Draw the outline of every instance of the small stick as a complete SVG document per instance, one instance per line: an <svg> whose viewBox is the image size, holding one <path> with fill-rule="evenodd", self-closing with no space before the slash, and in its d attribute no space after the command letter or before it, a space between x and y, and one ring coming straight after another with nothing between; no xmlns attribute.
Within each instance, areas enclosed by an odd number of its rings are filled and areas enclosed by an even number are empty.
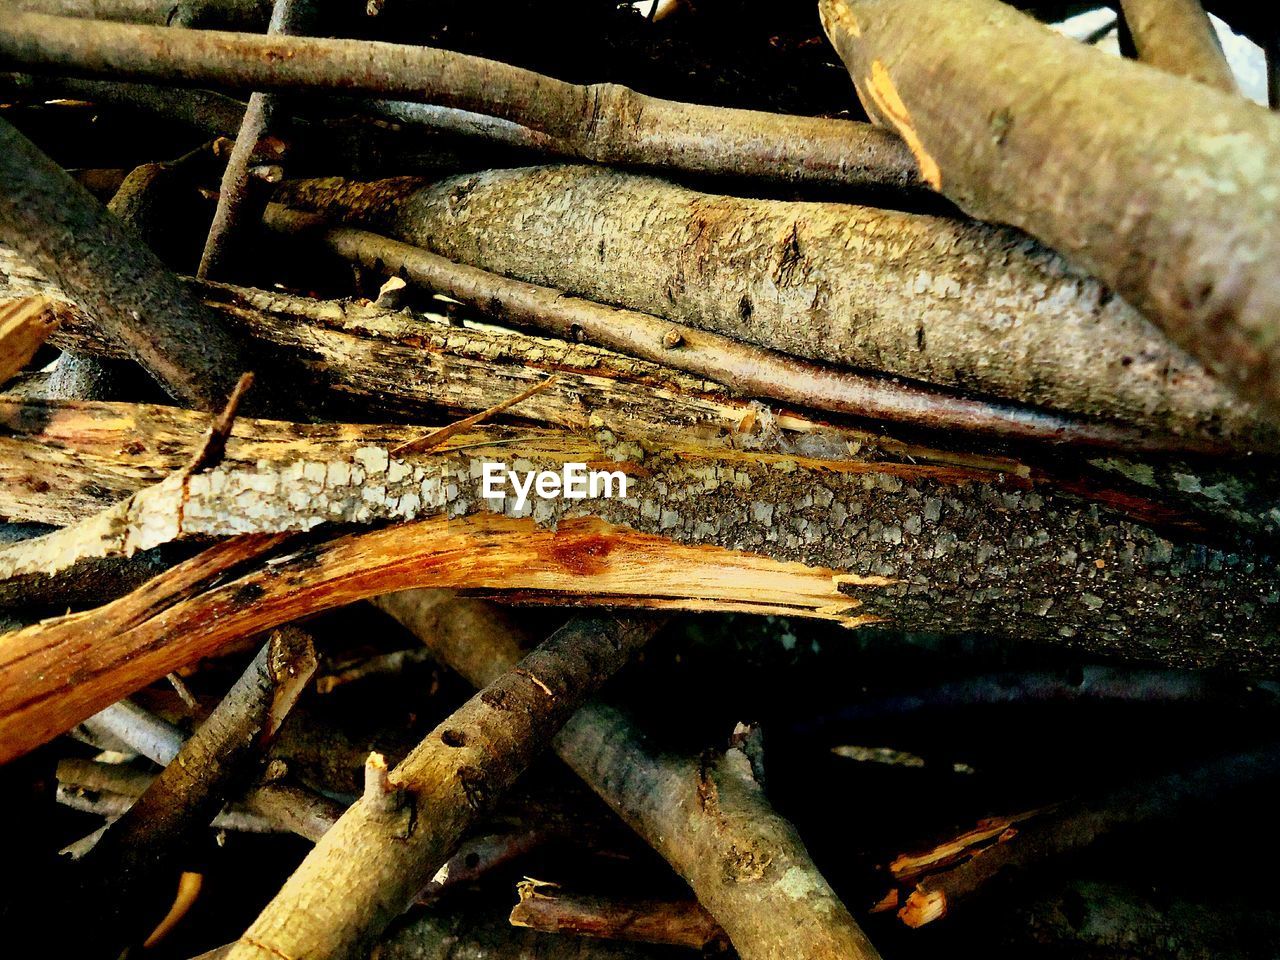
<svg viewBox="0 0 1280 960"><path fill-rule="evenodd" d="M1020 822L1025 813L1009 819L989 845L976 847L968 843L982 829L946 843L934 851L895 860L895 871L905 878L918 876L932 858L945 865L961 858L959 864L921 878L897 915L907 926L920 927L953 913L958 906L992 889L996 880L1012 873L1024 873L1058 861L1122 829L1171 819L1196 806L1211 804L1235 792L1273 783L1280 778L1280 747L1271 746L1215 759L1187 770L1130 783L1102 795L1062 804ZM1003 826L998 818L989 823L993 829Z"/></svg>
<svg viewBox="0 0 1280 960"><path fill-rule="evenodd" d="M547 933L564 933L601 939L630 941L686 947L698 950L727 946L727 939L723 929L696 901L626 900L563 894L556 885L527 878L516 886L520 900L509 916L512 926L525 927Z"/></svg>
<svg viewBox="0 0 1280 960"><path fill-rule="evenodd" d="M269 186L251 171L258 144L269 136L278 122L279 100L275 95L256 92L251 95L221 182L217 206L196 274L197 278L224 280L234 278L241 270L245 261L244 245L247 235L260 220L269 196ZM305 32L307 21L313 18L313 0L275 0L267 32L269 36L296 35Z"/></svg>
<svg viewBox="0 0 1280 960"><path fill-rule="evenodd" d="M471 416L454 422L423 437L403 443L391 449L390 454L395 455L423 452L439 446L447 439L511 408L539 393L556 383L558 378L552 375L542 381L499 403Z"/></svg>
<svg viewBox="0 0 1280 960"><path fill-rule="evenodd" d="M0 120L0 236L72 297L175 398L209 411L223 407L240 373L250 368L238 342L152 252L134 238L78 184L7 122Z"/></svg>

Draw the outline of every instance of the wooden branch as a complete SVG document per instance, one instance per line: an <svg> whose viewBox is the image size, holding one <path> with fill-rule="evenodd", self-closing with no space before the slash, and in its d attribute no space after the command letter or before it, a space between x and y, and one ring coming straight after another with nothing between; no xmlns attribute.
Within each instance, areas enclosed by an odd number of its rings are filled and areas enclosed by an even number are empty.
<svg viewBox="0 0 1280 960"><path fill-rule="evenodd" d="M269 186L251 174L251 166L259 144L278 124L279 103L273 95L256 92L251 95L221 181L217 205L196 274L201 279L226 279L242 272L246 252L243 248L247 234L256 228L267 203ZM307 32L307 21L314 19L313 0L275 0L267 33L271 36L296 35ZM238 258L241 269L236 268Z"/></svg>
<svg viewBox="0 0 1280 960"><path fill-rule="evenodd" d="M509 916L510 924L547 933L567 934L609 940L622 940L687 947L697 950L707 950L725 941L724 929L695 901L621 900L561 893L556 885L526 880L517 885L519 900Z"/></svg>
<svg viewBox="0 0 1280 960"><path fill-rule="evenodd" d="M1199 0L1121 0L1123 13L1141 60L1157 68L1204 83L1229 93L1238 93L1238 86L1214 27Z"/></svg>
<svg viewBox="0 0 1280 960"><path fill-rule="evenodd" d="M558 755L689 883L700 903L723 927L742 960L854 960L879 956L812 862L794 828L771 808L755 780L750 761L739 746L710 758L685 758L657 753L627 717L605 703L593 702L578 710L553 741ZM504 618L472 600L455 609L447 591L416 590L380 597L375 603L423 640L437 656L479 687L520 659L518 638L505 630Z"/></svg>
<svg viewBox="0 0 1280 960"><path fill-rule="evenodd" d="M582 165L487 171L428 185L406 178L367 184L325 179L287 184L278 195L282 202L384 232L455 261L597 302L621 306L774 350L1082 416L1134 424L1149 431L1220 440L1238 449L1277 448L1275 431L1121 300L1020 233L951 219L831 203L807 203L711 196L648 177Z"/></svg>
<svg viewBox="0 0 1280 960"><path fill-rule="evenodd" d="M467 587L545 590L630 604L659 602L683 608L781 610L857 625L887 619L910 630L979 630L1031 642L1176 664L1272 670L1280 619L1274 562L1257 546L1215 547L1204 532L1126 499L1089 501L1005 472L909 463L841 461L674 446L652 451L603 431L594 437L545 430L490 428L459 435L453 447L395 458L388 451L422 434L419 428L236 421L222 465L191 477L176 473L98 516L83 480L108 476L108 487L126 492L182 464L206 422L201 415L145 405L13 404L0 408L11 435L0 439L0 468L16 477L46 476L54 463L69 492L56 504L50 490L7 484L5 510L16 519L35 520L50 507L82 519L81 525L0 549L0 570L35 577L76 569L76 557L102 557L180 538L314 529L318 525L450 516L460 537L496 537L486 555L450 570L424 569L417 575ZM520 469L563 471L566 463L588 463L629 477L626 497L573 499L485 500L482 465L516 461ZM407 529L370 534L393 553L409 549ZM575 558L594 531L602 538L595 562ZM538 560L508 583L496 575L523 558ZM528 543L504 540L527 531ZM421 557L438 550L423 540ZM383 571L371 558L370 577Z"/></svg>
<svg viewBox="0 0 1280 960"><path fill-rule="evenodd" d="M5 384L28 365L39 348L56 329L59 322L59 314L51 300L41 295L14 300L0 300L0 385Z"/></svg>
<svg viewBox="0 0 1280 960"><path fill-rule="evenodd" d="M83 904L94 916L68 935L85 946L107 940L121 947L144 937L152 884L168 887L176 876L173 867L195 832L206 827L229 798L249 784L263 758L263 748L270 742L318 665L309 636L289 627L274 633L229 692L132 806L106 832L80 865L79 889Z"/></svg>
<svg viewBox="0 0 1280 960"><path fill-rule="evenodd" d="M909 926L918 927L946 916L973 897L988 891L996 880L1015 873L1022 875L1083 849L1123 829L1172 819L1190 808L1212 804L1235 792L1273 783L1280 777L1280 749L1273 745L1213 760L1188 770L1127 784L1103 795L1065 803L1043 812L990 822L998 834L995 843L974 848L963 838L943 844L947 850L964 848L968 858L940 872L923 875L897 915ZM913 878L927 868L931 853L896 860L895 874ZM955 861L951 856L937 860L943 867Z"/></svg>
<svg viewBox="0 0 1280 960"><path fill-rule="evenodd" d="M447 718L391 773L370 756L365 795L324 836L231 951L229 960L304 957L314 960L353 957L414 903L418 894L446 860L476 817L513 784L565 720L657 630L657 621L620 621L607 618L576 618Z"/></svg>
<svg viewBox="0 0 1280 960"><path fill-rule="evenodd" d="M217 409L226 400L239 374L250 367L236 340L191 295L149 250L139 243L84 190L8 123L0 120L0 236L85 307L97 324L125 348L159 383L179 399L205 409Z"/></svg>
<svg viewBox="0 0 1280 960"><path fill-rule="evenodd" d="M594 605L615 604L646 609L726 610L812 616L844 622L857 622L858 601L839 592L835 572L707 546L686 546L605 523L565 518L553 533L531 520L481 514L409 523L302 547L291 555L263 556L288 541L287 535L235 537L179 565L130 594L93 611L56 618L4 636L0 660L0 763L75 725L108 704L239 637L387 591L427 585L458 586ZM214 586L212 576L251 563L255 558L272 559Z"/></svg>
<svg viewBox="0 0 1280 960"><path fill-rule="evenodd" d="M561 291L513 280L439 257L422 249L361 230L328 227L309 216L277 207L268 209L267 226L289 237L314 232L328 249L367 268L407 278L509 322L541 329L569 340L585 341L721 382L746 395L769 398L827 412L871 418L942 431L978 432L1006 439L1025 439L1130 450L1184 448L1205 442L1199 438L1149 437L1135 429L1056 416L1040 410L965 398L890 379L810 363L646 314L565 296Z"/></svg>
<svg viewBox="0 0 1280 960"><path fill-rule="evenodd" d="M500 957L504 960L671 960L671 949L635 943L613 943L570 937L553 937L530 930L514 928L506 921L506 911L491 913L461 904L451 904L446 908L416 910L376 947L378 960L460 960L473 957ZM225 960L231 950L229 945L199 956L196 960Z"/></svg>
<svg viewBox="0 0 1280 960"><path fill-rule="evenodd" d="M572 148L577 156L597 162L654 166L700 174L726 174L805 184L913 186L919 181L909 153L891 136L860 123L677 103L648 97L614 84L574 85L520 68L468 55L406 44L188 31L12 13L0 31L0 56L11 66L117 80L134 80L257 91L332 91L435 103L495 116L546 134Z"/></svg>
<svg viewBox="0 0 1280 960"><path fill-rule="evenodd" d="M822 19L870 114L899 132L915 153L925 179L975 217L1021 227L1098 277L1245 396L1275 411L1280 407L1280 337L1275 336L1275 318L1280 305L1280 278L1272 267L1280 258L1280 208L1266 198L1280 194L1280 122L1264 108L1218 90L1114 57L1049 32L996 0L959 0L944 6L924 0L890 4L879 0L822 0ZM993 62L1003 64L1002 83L990 81ZM940 77L951 95L937 98ZM1105 157L1108 175L1100 176L1099 157Z"/></svg>

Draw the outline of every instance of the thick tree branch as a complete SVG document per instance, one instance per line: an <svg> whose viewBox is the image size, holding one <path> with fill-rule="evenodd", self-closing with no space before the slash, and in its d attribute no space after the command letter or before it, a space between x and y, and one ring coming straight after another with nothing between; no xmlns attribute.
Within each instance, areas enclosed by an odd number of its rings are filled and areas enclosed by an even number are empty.
<svg viewBox="0 0 1280 960"><path fill-rule="evenodd" d="M951 219L833 203L808 203L713 196L647 177L593 167L561 166L483 172L428 185L407 177L367 184L325 179L287 184L278 195L290 205L361 224L462 263L601 303L617 305L797 356L870 370L1067 413L1136 425L1154 432L1221 440L1239 449L1277 447L1276 432L1128 305L1018 232Z"/></svg>
<svg viewBox="0 0 1280 960"><path fill-rule="evenodd" d="M8 16L0 32L0 55L14 67L37 68L85 76L219 87L249 91L331 91L436 103L506 119L553 137L582 158L600 162L662 167L693 173L730 174L796 183L914 186L918 179L909 153L889 135L859 123L679 103L645 96L615 84L574 85L520 68L464 54L409 45L359 41L186 31L16 13Z"/></svg>
<svg viewBox="0 0 1280 960"><path fill-rule="evenodd" d="M101 328L118 342L174 397L205 409L218 409L229 395L238 375L251 367L236 340L176 279L164 265L84 190L8 123L0 120L0 236L83 306Z"/></svg>
<svg viewBox="0 0 1280 960"><path fill-rule="evenodd" d="M453 447L400 457L389 451L422 434L421 428L333 425L299 427L239 419L220 467L189 477L180 472L144 490L140 467L164 477L173 461L174 439L200 434L202 419L161 407L74 405L65 421L50 416L51 405L12 405L5 421L34 434L0 442L0 462L19 477L40 469L56 436L59 468L71 493L57 508L81 518L99 505L83 494L81 476L109 477L113 490L139 490L128 501L39 539L0 548L0 569L37 577L75 568L75 559L108 556L179 538L312 529L323 523L371 523L431 516L453 517L460 536L528 532L528 543L491 549L472 566L418 572L474 587L501 585L496 571L598 533L609 546L596 563L540 561L508 586L596 595L609 592L625 603L664 602L690 607L781 609L858 624L881 617L915 630L973 630L1174 664L1273 669L1280 630L1274 565L1267 551L1243 541L1236 549L1213 546L1205 530L1140 501L1106 497L1093 503L1014 473L913 463L841 461L675 446L654 450L612 436L489 427L456 437ZM548 499L484 498L483 464L513 462L561 473L567 463L591 464L629 477L625 498ZM51 498L14 488L11 516L37 521ZM639 591L634 552L644 544L650 572L690 564L672 582L651 578ZM409 532L393 529L372 534L385 549L406 550ZM732 566L745 578L738 584L720 578ZM1218 642L1226 636L1250 638L1248 645ZM423 541L424 556L440 548Z"/></svg>
<svg viewBox="0 0 1280 960"><path fill-rule="evenodd" d="M576 712L553 742L560 757L688 882L704 908L722 925L742 960L854 960L879 956L812 862L794 828L771 808L754 776L750 762L738 746L712 758L686 758L657 753L631 721L613 707L594 701ZM485 605L464 601L458 620L453 620L452 595L446 591L416 590L381 597L375 602L423 640L437 656L479 687L520 659L519 641Z"/></svg>
<svg viewBox="0 0 1280 960"><path fill-rule="evenodd" d="M1167 72L1197 80L1229 93L1239 93L1237 84L1214 27L1199 0L1120 0L1124 16L1141 60Z"/></svg>
<svg viewBox="0 0 1280 960"><path fill-rule="evenodd" d="M281 956L322 960L355 957L410 907L480 813L509 788L573 711L650 638L658 624L651 621L621 621L609 617L575 619L447 718L390 773L374 754L367 763L366 793L319 842L229 954L231 960L277 960Z"/></svg>
<svg viewBox="0 0 1280 960"><path fill-rule="evenodd" d="M328 227L306 215L275 206L268 211L268 227L288 236L314 233L329 250L370 269L401 276L518 325L535 327L569 340L581 340L719 381L746 395L769 398L827 412L857 416L930 429L988 434L996 437L1139 450L1195 447L1202 438L1150 437L1135 428L1057 416L1041 410L957 396L922 386L812 363L642 313L566 296L562 291L523 282L453 262L422 249L362 230Z"/></svg>
<svg viewBox="0 0 1280 960"><path fill-rule="evenodd" d="M902 135L915 152L925 180L976 217L1021 227L1104 281L1247 398L1280 410L1280 273L1280 204L1280 121L1263 107L1218 90L1117 58L1052 33L997 0L955 0L944 5L927 0L821 0L822 19L870 114ZM991 64L1001 62L1003 82L991 82ZM936 96L941 82L950 95Z"/></svg>

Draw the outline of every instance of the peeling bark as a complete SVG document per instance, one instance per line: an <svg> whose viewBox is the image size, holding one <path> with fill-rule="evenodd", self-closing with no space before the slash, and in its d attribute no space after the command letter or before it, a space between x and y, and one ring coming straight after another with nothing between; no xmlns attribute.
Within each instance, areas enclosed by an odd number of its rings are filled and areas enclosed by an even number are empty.
<svg viewBox="0 0 1280 960"><path fill-rule="evenodd" d="M1022 228L1101 279L1249 400L1280 410L1280 274L1280 121L1265 108L1207 86L1113 57L1055 34L996 0L954 0L944 5L927 0L821 0L822 19L870 114L898 131L915 152L925 180L976 217ZM1000 63L1000 82L992 82L992 64Z"/></svg>
<svg viewBox="0 0 1280 960"><path fill-rule="evenodd" d="M277 960L282 956L322 960L355 957L411 905L479 815L514 783L566 719L648 640L660 623L604 618L575 618L447 718L390 773L376 753L369 758L365 795L328 831L233 948L229 960Z"/></svg>
<svg viewBox="0 0 1280 960"><path fill-rule="evenodd" d="M362 223L459 262L599 302L622 306L784 352L1079 415L1133 424L1152 431L1219 439L1237 448L1276 447L1275 431L1120 299L1025 236L1005 229L938 217L838 204L745 199L707 195L647 177L590 167L564 166L484 172L426 186L409 178L365 184L326 179L286 185L280 196L291 205Z"/></svg>
<svg viewBox="0 0 1280 960"><path fill-rule="evenodd" d="M1134 501L1084 501L1015 474L927 464L845 461L670 446L656 451L601 431L596 436L493 428L457 436L454 448L396 457L389 450L422 434L420 429L237 421L221 466L189 477L177 473L144 490L138 467L161 473L186 462L193 441L204 422L197 415L131 405L75 405L65 422L50 416L51 405L10 405L7 422L35 424L41 441L0 438L15 476L30 476L56 436L59 470L74 496L53 508L81 518L98 506L80 487L81 462L117 490L139 490L132 498L43 538L0 548L0 570L42 576L74 567L76 559L110 556L180 538L313 529L322 524L363 524L431 516L475 518L478 530L528 529L531 540L489 559L503 562L545 549L602 521L611 550L646 543L654 563L690 563L679 583L613 584L620 603L662 590L687 608L700 596L711 606L750 603L858 624L883 618L909 629L948 632L972 630L1182 666L1220 666L1270 672L1280 660L1280 603L1272 554L1243 543L1236 549L1209 546L1207 531ZM631 476L626 498L500 500L482 498L482 464L489 461L557 471L573 461ZM615 568L608 552L542 588L597 595ZM10 483L13 519L44 520L52 501ZM710 573L723 563L746 565L737 585ZM773 597L744 571L753 566L779 592Z"/></svg>

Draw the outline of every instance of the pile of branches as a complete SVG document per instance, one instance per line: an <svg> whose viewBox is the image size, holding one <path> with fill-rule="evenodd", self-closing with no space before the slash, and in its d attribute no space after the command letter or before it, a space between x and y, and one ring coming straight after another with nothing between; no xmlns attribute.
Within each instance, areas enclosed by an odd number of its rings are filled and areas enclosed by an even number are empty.
<svg viewBox="0 0 1280 960"><path fill-rule="evenodd" d="M1213 21L1197 0L1126 0L1080 38L1058 23L1094 5L983 0L827 0L786 10L752 0L477 4L274 0L0 0L0 608L0 784L19 835L3 881L6 928L51 939L56 955L253 958L661 957L730 951L745 959L909 957L938 949L1064 956L1274 956L1280 916L1265 894L1280 745L1268 736L1280 658L1280 269L1280 118L1242 95ZM1266 52L1272 98L1280 98L1280 20L1250 3L1204 5ZM1223 844L1226 810L1251 844Z"/></svg>

